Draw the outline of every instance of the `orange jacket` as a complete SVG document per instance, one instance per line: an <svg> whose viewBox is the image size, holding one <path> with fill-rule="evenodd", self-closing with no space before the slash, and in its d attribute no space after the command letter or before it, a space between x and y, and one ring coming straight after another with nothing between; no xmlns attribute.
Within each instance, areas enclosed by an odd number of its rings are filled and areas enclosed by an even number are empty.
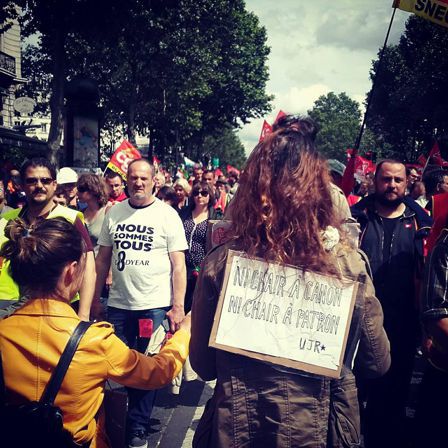
<svg viewBox="0 0 448 448"><path fill-rule="evenodd" d="M91 447L107 447L104 436L97 427L95 417L100 409L104 395L104 386L107 378L126 386L144 389L155 389L166 385L179 373L188 354L189 333L180 329L166 344L157 356L148 357L128 348L114 333L112 325L106 322L94 323L87 331L75 354L56 398L55 405L62 409L64 416L64 425L74 436L76 443L83 444L92 441ZM67 303L55 300L36 299L27 303L12 315L0 322L0 346L8 403L19 404L29 400L39 400L70 336L79 321L78 316Z"/></svg>

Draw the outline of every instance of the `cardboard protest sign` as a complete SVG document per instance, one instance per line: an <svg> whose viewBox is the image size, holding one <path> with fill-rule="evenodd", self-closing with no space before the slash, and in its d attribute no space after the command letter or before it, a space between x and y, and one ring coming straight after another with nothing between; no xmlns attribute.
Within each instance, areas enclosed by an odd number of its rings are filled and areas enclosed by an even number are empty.
<svg viewBox="0 0 448 448"><path fill-rule="evenodd" d="M216 312L209 345L223 350L321 375L337 378L340 374L358 286L357 282L307 271L300 268L269 263L259 259L250 259L243 253L229 250L223 285Z"/></svg>
<svg viewBox="0 0 448 448"><path fill-rule="evenodd" d="M114 153L109 162L107 168L113 171L118 173L124 180L127 180L127 171L129 163L133 160L143 158L139 152L131 143L124 139L123 141Z"/></svg>

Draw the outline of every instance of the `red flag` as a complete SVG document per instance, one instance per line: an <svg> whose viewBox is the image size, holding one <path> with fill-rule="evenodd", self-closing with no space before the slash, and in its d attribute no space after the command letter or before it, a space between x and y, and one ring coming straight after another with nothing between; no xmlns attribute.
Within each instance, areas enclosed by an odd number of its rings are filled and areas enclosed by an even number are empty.
<svg viewBox="0 0 448 448"><path fill-rule="evenodd" d="M429 154L428 159L431 163L431 161L435 164L441 166L443 166L444 161L441 156L439 147L438 142L435 142Z"/></svg>
<svg viewBox="0 0 448 448"><path fill-rule="evenodd" d="M355 181L355 173L360 175L365 176L370 173L375 173L376 165L372 161L358 155L356 150L348 149L347 153L349 160L346 166L342 179L341 187L344 193L347 197L352 191L354 187Z"/></svg>
<svg viewBox="0 0 448 448"><path fill-rule="evenodd" d="M347 164L342 178L341 187L346 197L351 193L354 187L355 183L354 175L355 173L356 150L352 149L347 149L347 155L349 159Z"/></svg>
<svg viewBox="0 0 448 448"><path fill-rule="evenodd" d="M417 164L421 166L422 167L424 167L426 165L427 161L426 157L422 154L417 158Z"/></svg>
<svg viewBox="0 0 448 448"><path fill-rule="evenodd" d="M283 117L284 116L286 116L286 112L285 114L281 109L277 115L276 119L275 119L274 123L277 123L279 119Z"/></svg>
<svg viewBox="0 0 448 448"><path fill-rule="evenodd" d="M437 141L435 143L428 156L428 159L426 163L425 168L425 170L428 164L432 164L437 165L441 167L448 167L448 162L444 160L441 156L440 149Z"/></svg>
<svg viewBox="0 0 448 448"><path fill-rule="evenodd" d="M272 132L272 125L271 125L265 120L264 120L262 128L261 133L259 140L259 142L262 142L266 136Z"/></svg>
<svg viewBox="0 0 448 448"><path fill-rule="evenodd" d="M127 171L129 163L133 160L143 158L139 152L131 143L124 139L123 141L114 153L111 158L107 166L110 170L117 172L125 181L127 178Z"/></svg>
<svg viewBox="0 0 448 448"><path fill-rule="evenodd" d="M356 155L355 164L355 173L360 173L364 175L375 172L376 166L372 161L364 158L358 155Z"/></svg>
<svg viewBox="0 0 448 448"><path fill-rule="evenodd" d="M155 156L153 156L153 163L154 169L156 173L159 171L160 160Z"/></svg>
<svg viewBox="0 0 448 448"><path fill-rule="evenodd" d="M229 173L234 172L238 175L240 175L240 171L234 167L228 164L226 168L227 174L231 174Z"/></svg>

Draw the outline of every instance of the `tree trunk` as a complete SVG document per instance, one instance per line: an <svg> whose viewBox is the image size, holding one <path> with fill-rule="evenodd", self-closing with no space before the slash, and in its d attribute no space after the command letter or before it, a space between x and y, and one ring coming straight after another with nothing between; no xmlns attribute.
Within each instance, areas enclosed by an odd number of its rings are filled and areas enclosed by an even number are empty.
<svg viewBox="0 0 448 448"><path fill-rule="evenodd" d="M130 102L128 112L127 130L126 130L128 141L134 145L136 145L136 139L135 118L135 103L133 103L131 98Z"/></svg>
<svg viewBox="0 0 448 448"><path fill-rule="evenodd" d="M64 88L65 80L65 39L66 35L63 28L59 27L55 32L55 36L53 58L53 75L49 105L50 103L51 120L49 134L47 144L49 151L49 160L58 167L60 160L60 149L63 127ZM63 154L62 160L65 161L65 154Z"/></svg>
<svg viewBox="0 0 448 448"><path fill-rule="evenodd" d="M132 89L131 94L129 100L128 113L127 132L128 140L136 147L136 136L135 121L137 104L138 92L138 85L136 81L136 71L135 66L131 63L132 81L133 79L132 85Z"/></svg>

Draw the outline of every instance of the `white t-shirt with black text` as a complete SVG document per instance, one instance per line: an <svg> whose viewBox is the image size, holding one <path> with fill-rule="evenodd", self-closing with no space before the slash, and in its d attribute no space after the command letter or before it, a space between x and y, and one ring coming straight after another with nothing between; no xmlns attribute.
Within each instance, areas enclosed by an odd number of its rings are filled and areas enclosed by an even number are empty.
<svg viewBox="0 0 448 448"><path fill-rule="evenodd" d="M154 202L147 206L141 208L137 208L131 205L128 200L115 204L106 215L98 241L98 245L112 247L112 284L109 294L108 305L119 309L139 310L166 307L172 304L172 288L170 252L185 251L188 247L182 223L178 213L169 205L155 198Z"/></svg>

